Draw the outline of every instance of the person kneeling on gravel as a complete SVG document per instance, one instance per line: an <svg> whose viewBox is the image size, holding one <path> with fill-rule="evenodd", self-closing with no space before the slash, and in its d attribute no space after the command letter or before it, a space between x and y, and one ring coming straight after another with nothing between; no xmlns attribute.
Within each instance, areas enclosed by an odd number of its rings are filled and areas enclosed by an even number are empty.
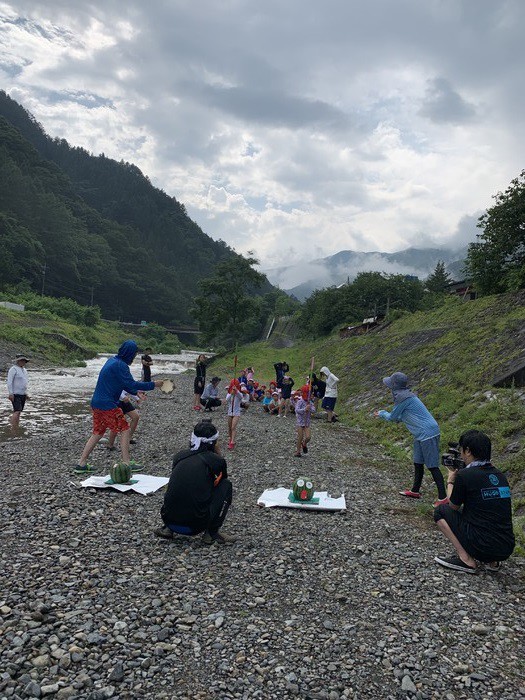
<svg viewBox="0 0 525 700"><path fill-rule="evenodd" d="M191 536L203 533L202 540L204 544L225 544L234 540L219 533L232 501L232 485L227 476L227 464L221 454L218 441L219 433L211 421L202 421L194 427L190 440L190 448L179 452L174 457L172 470L161 510L161 517L165 525L155 531L156 536L172 540L177 534Z"/></svg>
<svg viewBox="0 0 525 700"><path fill-rule="evenodd" d="M457 556L445 557L434 557L437 563L447 568L475 575L478 569L477 561L484 563L487 570L494 572L499 571L502 561L508 559L514 549L515 543L512 520L511 495L509 485L505 475L491 464L491 441L487 435L477 430L468 430L459 439L459 458L464 462L464 468L456 469L447 465L448 471L447 487L449 504L437 506L434 513L434 519L439 529L455 548Z"/></svg>

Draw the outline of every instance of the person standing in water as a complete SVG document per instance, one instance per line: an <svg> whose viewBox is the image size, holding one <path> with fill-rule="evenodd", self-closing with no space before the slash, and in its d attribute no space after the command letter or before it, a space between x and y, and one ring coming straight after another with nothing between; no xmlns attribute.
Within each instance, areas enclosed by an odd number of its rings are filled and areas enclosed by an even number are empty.
<svg viewBox="0 0 525 700"><path fill-rule="evenodd" d="M30 398L27 393L28 379L27 371L25 368L30 359L24 354L17 354L14 363L8 372L7 379L8 397L12 404L13 412L10 421L11 427L13 431L18 431L21 412L24 410L26 400Z"/></svg>

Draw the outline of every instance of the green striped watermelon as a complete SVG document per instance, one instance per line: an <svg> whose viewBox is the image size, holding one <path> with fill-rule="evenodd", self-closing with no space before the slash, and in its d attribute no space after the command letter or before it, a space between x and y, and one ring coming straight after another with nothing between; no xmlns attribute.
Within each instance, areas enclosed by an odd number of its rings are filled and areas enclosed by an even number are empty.
<svg viewBox="0 0 525 700"><path fill-rule="evenodd" d="M314 494L314 487L311 479L304 477L300 477L294 482L293 489L293 494L296 500L305 501L311 500Z"/></svg>
<svg viewBox="0 0 525 700"><path fill-rule="evenodd" d="M132 470L129 464L122 463L115 463L110 470L110 476L112 481L117 484L124 484L130 481L132 474Z"/></svg>

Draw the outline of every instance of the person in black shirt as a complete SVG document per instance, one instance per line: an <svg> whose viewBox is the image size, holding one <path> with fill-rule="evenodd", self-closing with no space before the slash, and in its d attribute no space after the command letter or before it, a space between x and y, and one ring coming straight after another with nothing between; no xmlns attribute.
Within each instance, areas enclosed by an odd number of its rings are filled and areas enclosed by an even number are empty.
<svg viewBox="0 0 525 700"><path fill-rule="evenodd" d="M148 347L149 348L145 348L144 353L141 357L141 361L142 367L141 371L142 377L142 381L151 381L151 367L153 363L150 354L152 351L152 349Z"/></svg>
<svg viewBox="0 0 525 700"><path fill-rule="evenodd" d="M289 370L289 365L285 362L278 362L274 364L274 368L276 373L276 381L277 387L281 388L284 377Z"/></svg>
<svg viewBox="0 0 525 700"><path fill-rule="evenodd" d="M193 410L201 410L200 399L205 387L206 369L206 356L202 354L198 356L195 367L196 371L196 374L194 382L194 403Z"/></svg>
<svg viewBox="0 0 525 700"><path fill-rule="evenodd" d="M439 529L455 548L457 556L447 557L435 557L435 561L444 567L468 573L477 573L477 561L482 562L489 571L498 571L502 562L510 556L516 544L513 531L510 487L505 475L491 464L491 441L487 435L477 430L468 430L459 439L460 456L466 466L459 470L449 469L447 484L448 505L440 505L435 509L434 519Z"/></svg>
<svg viewBox="0 0 525 700"><path fill-rule="evenodd" d="M223 544L233 540L222 535L219 531L223 524L232 501L232 485L227 476L227 464L220 451L218 441L219 433L210 421L203 421L196 425L191 436L191 447L176 454L173 460L173 467L161 511L161 516L165 526L154 531L157 536L172 539L176 534L193 536L204 532L202 540L204 544L218 543Z"/></svg>
<svg viewBox="0 0 525 700"><path fill-rule="evenodd" d="M324 398L325 393L326 389L326 382L317 377L314 372L312 375L312 385L311 383L312 391L313 401L316 412L318 409L319 400Z"/></svg>

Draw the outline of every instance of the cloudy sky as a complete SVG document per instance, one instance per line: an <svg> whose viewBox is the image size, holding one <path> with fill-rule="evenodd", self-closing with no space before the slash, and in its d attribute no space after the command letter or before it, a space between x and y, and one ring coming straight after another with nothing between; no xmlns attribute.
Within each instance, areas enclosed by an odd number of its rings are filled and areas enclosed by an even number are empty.
<svg viewBox="0 0 525 700"><path fill-rule="evenodd" d="M343 249L392 252L411 246L460 246L475 238L477 217L523 168L525 2L521 0L201 0L125 0L63 0L0 2L0 86L34 115L48 133L95 153L136 163L152 182L185 204L191 217L212 237L223 239L240 253L253 250L266 268L332 254Z"/></svg>

